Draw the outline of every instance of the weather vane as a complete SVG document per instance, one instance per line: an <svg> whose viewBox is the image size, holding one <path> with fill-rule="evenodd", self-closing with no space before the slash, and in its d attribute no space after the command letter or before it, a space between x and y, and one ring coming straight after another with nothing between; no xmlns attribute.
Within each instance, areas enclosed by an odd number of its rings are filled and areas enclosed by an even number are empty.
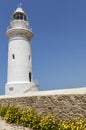
<svg viewBox="0 0 86 130"><path fill-rule="evenodd" d="M22 3L20 2L18 6L20 9L22 7Z"/></svg>

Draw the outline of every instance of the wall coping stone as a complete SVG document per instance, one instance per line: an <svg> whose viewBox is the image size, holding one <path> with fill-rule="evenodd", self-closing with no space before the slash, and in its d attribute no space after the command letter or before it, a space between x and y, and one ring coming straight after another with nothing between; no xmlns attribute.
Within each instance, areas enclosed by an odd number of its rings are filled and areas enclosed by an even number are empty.
<svg viewBox="0 0 86 130"><path fill-rule="evenodd" d="M58 95L70 95L74 94L72 95L86 94L86 87L81 87L83 88L77 88L67 89L53 90L43 91L39 91L29 92L25 94L18 94L12 95L14 94L10 95L12 94L8 95L2 95L1 94L0 99L9 98L23 97L28 97L41 96L48 96L53 95L51 96Z"/></svg>

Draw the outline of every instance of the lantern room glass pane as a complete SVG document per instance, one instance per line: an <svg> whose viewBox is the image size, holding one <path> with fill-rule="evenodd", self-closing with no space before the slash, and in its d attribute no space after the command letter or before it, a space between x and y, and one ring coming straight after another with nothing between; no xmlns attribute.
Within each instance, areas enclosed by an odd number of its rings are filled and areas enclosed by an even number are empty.
<svg viewBox="0 0 86 130"><path fill-rule="evenodd" d="M26 15L22 13L19 12L13 15L13 19L18 19L27 21L26 20Z"/></svg>

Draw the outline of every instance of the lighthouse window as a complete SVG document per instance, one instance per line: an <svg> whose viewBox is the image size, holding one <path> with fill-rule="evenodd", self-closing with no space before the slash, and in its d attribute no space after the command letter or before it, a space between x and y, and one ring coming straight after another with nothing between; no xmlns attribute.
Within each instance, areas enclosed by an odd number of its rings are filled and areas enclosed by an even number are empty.
<svg viewBox="0 0 86 130"><path fill-rule="evenodd" d="M29 61L31 61L31 56L29 54Z"/></svg>
<svg viewBox="0 0 86 130"><path fill-rule="evenodd" d="M26 22L26 16L24 14L24 19Z"/></svg>
<svg viewBox="0 0 86 130"><path fill-rule="evenodd" d="M29 73L29 80L31 83L31 73Z"/></svg>
<svg viewBox="0 0 86 130"><path fill-rule="evenodd" d="M22 13L18 12L20 13L17 13L13 15L13 19L19 19L27 21L26 20L26 15Z"/></svg>
<svg viewBox="0 0 86 130"><path fill-rule="evenodd" d="M13 87L10 87L9 90L12 91L13 91Z"/></svg>
<svg viewBox="0 0 86 130"><path fill-rule="evenodd" d="M15 55L13 53L12 55L12 59L15 59Z"/></svg>

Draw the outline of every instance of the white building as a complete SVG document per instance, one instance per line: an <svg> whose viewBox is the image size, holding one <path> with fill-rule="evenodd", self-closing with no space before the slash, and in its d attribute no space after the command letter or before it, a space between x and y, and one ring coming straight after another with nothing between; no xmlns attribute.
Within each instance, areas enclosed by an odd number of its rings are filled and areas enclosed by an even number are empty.
<svg viewBox="0 0 86 130"><path fill-rule="evenodd" d="M12 21L10 23L10 28L8 29L6 34L9 41L8 46L8 68L7 77L7 81L5 89L5 94L22 94L27 93L31 91L37 91L39 88L39 86L33 82L32 66L32 62L31 45L31 40L33 36L32 30L31 30L29 26L29 22L27 20L27 16L26 14L21 7L18 7L14 13L13 13L12 17Z"/></svg>

